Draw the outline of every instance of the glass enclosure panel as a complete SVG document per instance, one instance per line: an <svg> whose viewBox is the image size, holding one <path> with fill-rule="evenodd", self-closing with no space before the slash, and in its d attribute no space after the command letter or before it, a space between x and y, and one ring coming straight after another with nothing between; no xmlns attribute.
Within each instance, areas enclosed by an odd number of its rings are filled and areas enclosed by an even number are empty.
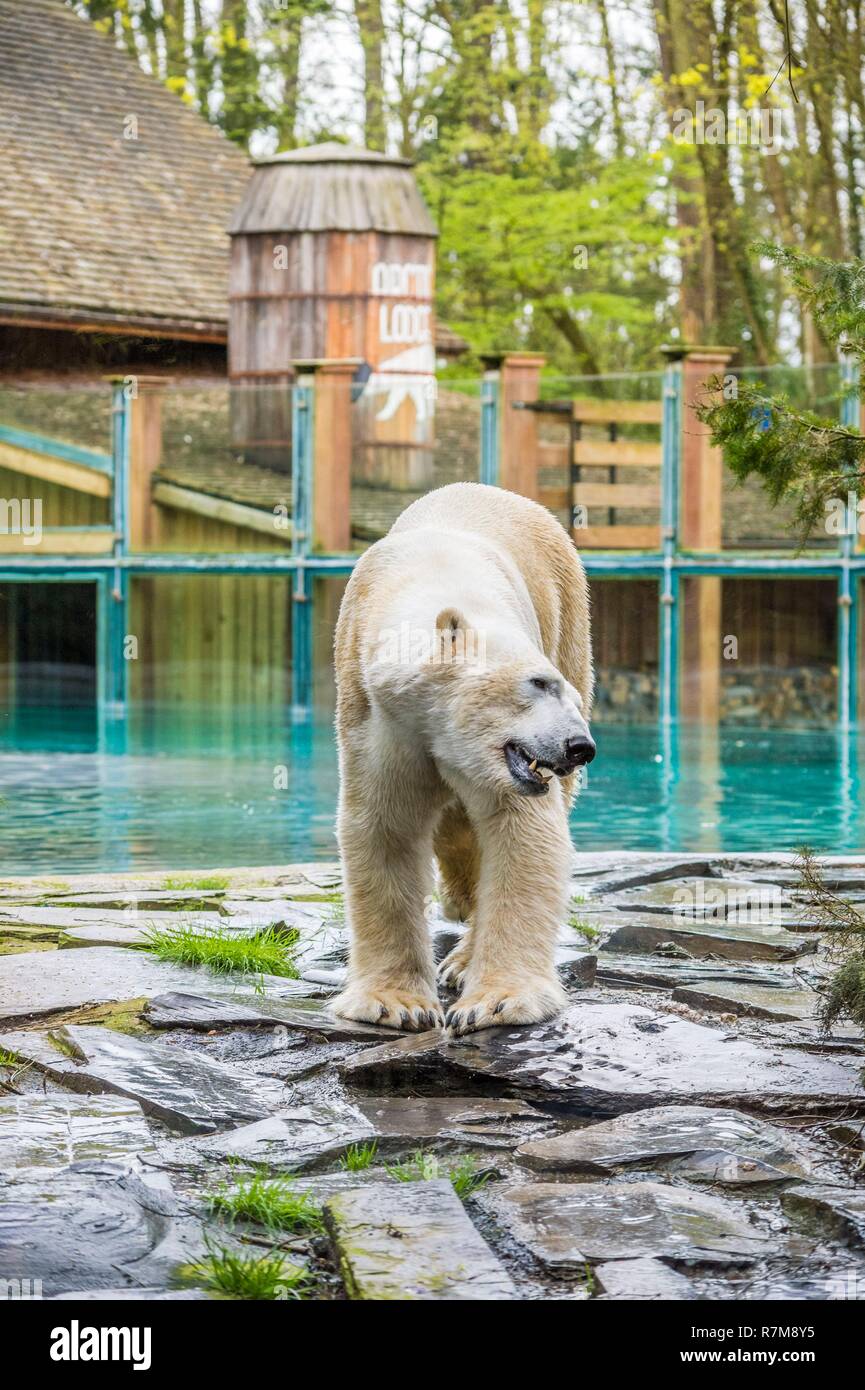
<svg viewBox="0 0 865 1390"><path fill-rule="evenodd" d="M51 384L0 384L0 427L26 432L73 446L107 454L111 452L111 423L112 389L108 381L68 386L59 381Z"/></svg>
<svg viewBox="0 0 865 1390"><path fill-rule="evenodd" d="M155 403L141 402L147 409L156 409L156 437L162 442L158 458L142 460L144 476L151 475L150 493L133 485L133 502L144 510L140 524L133 532L131 549L189 553L285 552L291 543L291 386L289 382L238 384L184 381L168 384Z"/></svg>
<svg viewBox="0 0 865 1390"><path fill-rule="evenodd" d="M481 427L480 380L444 379L414 375L400 376L382 373L371 376L352 408L351 526L353 544L371 542L385 534L399 514L427 491L458 481L479 480Z"/></svg>
<svg viewBox="0 0 865 1390"><path fill-rule="evenodd" d="M0 583L0 709L5 713L0 725L4 736L9 736L18 711L94 709L96 694L96 588L93 583L19 582Z"/></svg>
<svg viewBox="0 0 865 1390"><path fill-rule="evenodd" d="M794 527L794 506L785 500L774 507L760 482L754 477L740 484L729 469L725 467L723 481L723 547L733 549L788 549L798 547L803 537ZM770 395L785 397L795 410L810 410L829 419L839 419L843 389L841 369L837 364L823 364L815 367L774 367L763 369L743 369L736 373L739 379ZM806 537L809 549L838 550L838 537L819 525Z"/></svg>
<svg viewBox="0 0 865 1390"><path fill-rule="evenodd" d="M837 588L834 580L786 578L746 578L721 580L720 620L706 642L705 624L711 620L711 610L700 613L704 651L714 648L717 653L720 721L732 726L787 727L831 726L837 716ZM698 618L697 610L685 608L683 649L688 650L688 620ZM687 582L696 587L720 581L699 579ZM683 681L688 681L688 667L683 656Z"/></svg>
<svg viewBox="0 0 865 1390"><path fill-rule="evenodd" d="M136 655L130 666L130 692L133 703L196 709L207 706L252 710L271 707L280 713L290 705L292 580L290 575L260 576L222 574L132 576L130 600L130 634L137 639Z"/></svg>
<svg viewBox="0 0 865 1390"><path fill-rule="evenodd" d="M661 457L660 443L662 372L654 371L639 374L621 373L590 377L547 375L541 378L540 399L531 412L536 420L539 496L566 525L573 524L575 542L584 549L631 549L654 550L660 549Z"/></svg>
<svg viewBox="0 0 865 1390"><path fill-rule="evenodd" d="M599 579L592 577L590 583L592 635L596 683L592 722L638 723L649 722L658 717L658 658L659 648L658 583L651 579Z"/></svg>

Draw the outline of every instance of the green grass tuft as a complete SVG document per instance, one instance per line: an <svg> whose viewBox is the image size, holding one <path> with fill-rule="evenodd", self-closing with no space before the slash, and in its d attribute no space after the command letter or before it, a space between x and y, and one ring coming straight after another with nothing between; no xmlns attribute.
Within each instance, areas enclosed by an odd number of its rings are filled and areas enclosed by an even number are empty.
<svg viewBox="0 0 865 1390"><path fill-rule="evenodd" d="M491 1172L479 1170L475 1159L467 1155L450 1165L444 1165L437 1156L419 1149L410 1158L392 1166L386 1166L386 1170L391 1177L404 1182L448 1178L462 1201L479 1189L489 1180Z"/></svg>
<svg viewBox="0 0 865 1390"><path fill-rule="evenodd" d="M165 890L176 891L197 890L201 891L208 890L223 890L228 888L230 881L229 876L191 877L177 876L166 878L163 885Z"/></svg>
<svg viewBox="0 0 865 1390"><path fill-rule="evenodd" d="M208 1201L211 1211L232 1219L255 1221L273 1231L315 1234L322 1233L324 1226L320 1208L309 1194L296 1192L287 1178L268 1179L261 1174L241 1181L231 1188L226 1187L210 1195Z"/></svg>
<svg viewBox="0 0 865 1390"><path fill-rule="evenodd" d="M597 940L600 934L599 930L587 922L573 914L568 921L571 928L583 936L587 941L591 942Z"/></svg>
<svg viewBox="0 0 865 1390"><path fill-rule="evenodd" d="M822 999L819 1014L821 1025L827 1032L839 1021L845 1018L865 1032L865 956L857 955L841 965L829 981Z"/></svg>
<svg viewBox="0 0 865 1390"><path fill-rule="evenodd" d="M314 1282L308 1272L275 1252L262 1256L234 1252L224 1248L209 1249L208 1256L190 1267L190 1271L204 1286L236 1299L264 1301L271 1300L302 1300L310 1295Z"/></svg>
<svg viewBox="0 0 865 1390"><path fill-rule="evenodd" d="M343 1170L353 1172L362 1171L369 1168L373 1164L378 1148L378 1140L362 1144L358 1143L351 1144L340 1161L340 1165Z"/></svg>
<svg viewBox="0 0 865 1390"><path fill-rule="evenodd" d="M219 929L203 933L179 923L166 928L151 929L145 939L145 948L161 960L190 965L204 965L217 974L240 972L272 975L295 979L299 977L294 962L294 949L299 939L299 931L272 926L247 937Z"/></svg>
<svg viewBox="0 0 865 1390"><path fill-rule="evenodd" d="M0 1067L17 1067L21 1065L26 1065L20 1055L12 1051L6 1049L0 1048Z"/></svg>

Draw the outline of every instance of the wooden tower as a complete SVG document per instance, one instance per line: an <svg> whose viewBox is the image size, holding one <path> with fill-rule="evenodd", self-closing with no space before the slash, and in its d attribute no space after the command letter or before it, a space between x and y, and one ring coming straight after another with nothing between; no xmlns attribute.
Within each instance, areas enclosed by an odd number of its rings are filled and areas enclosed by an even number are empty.
<svg viewBox="0 0 865 1390"><path fill-rule="evenodd" d="M353 475L360 481L418 488L431 482L435 381L433 304L436 230L416 183L410 161L334 142L269 157L256 165L243 201L229 227L232 239L229 326L229 374L233 389L234 443L253 461L285 470L290 458L289 385L297 362L340 359L358 360L352 427Z"/></svg>

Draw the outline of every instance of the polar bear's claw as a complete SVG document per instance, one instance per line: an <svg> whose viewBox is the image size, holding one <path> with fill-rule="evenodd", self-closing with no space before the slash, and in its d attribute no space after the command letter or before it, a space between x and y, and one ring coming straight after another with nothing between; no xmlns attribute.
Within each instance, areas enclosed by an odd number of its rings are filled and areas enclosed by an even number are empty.
<svg viewBox="0 0 865 1390"><path fill-rule="evenodd" d="M448 1011L445 1018L445 1026L456 1036L494 1026L524 1025L549 1020L560 1012L565 1002L564 993L558 983L552 981L531 989L517 989L503 993L501 986L496 990L489 992L477 990Z"/></svg>
<svg viewBox="0 0 865 1390"><path fill-rule="evenodd" d="M444 1012L436 997L388 989L368 989L358 985L347 989L332 1002L332 1009L337 1015L357 1021L369 1022L403 1031L418 1032L444 1027Z"/></svg>
<svg viewBox="0 0 865 1390"><path fill-rule="evenodd" d="M466 972L470 962L470 941L463 940L446 955L438 967L438 978L440 983L446 987L458 990L462 988Z"/></svg>

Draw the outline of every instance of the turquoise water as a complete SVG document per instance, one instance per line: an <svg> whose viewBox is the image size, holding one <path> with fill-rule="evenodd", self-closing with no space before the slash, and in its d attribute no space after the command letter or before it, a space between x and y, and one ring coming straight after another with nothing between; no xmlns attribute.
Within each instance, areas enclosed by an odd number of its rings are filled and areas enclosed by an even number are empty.
<svg viewBox="0 0 865 1390"><path fill-rule="evenodd" d="M261 713L235 709L227 713L150 711L102 734L86 711L18 711L0 718L0 875L277 864L336 856L333 823L337 786L336 758L330 715L305 723L261 719ZM852 852L865 846L859 794L859 768L865 769L865 739L822 730L712 730L688 725L665 734L656 726L594 725L599 752L572 818L573 839L579 849L703 850L707 851L792 850L804 843L827 852Z"/></svg>

